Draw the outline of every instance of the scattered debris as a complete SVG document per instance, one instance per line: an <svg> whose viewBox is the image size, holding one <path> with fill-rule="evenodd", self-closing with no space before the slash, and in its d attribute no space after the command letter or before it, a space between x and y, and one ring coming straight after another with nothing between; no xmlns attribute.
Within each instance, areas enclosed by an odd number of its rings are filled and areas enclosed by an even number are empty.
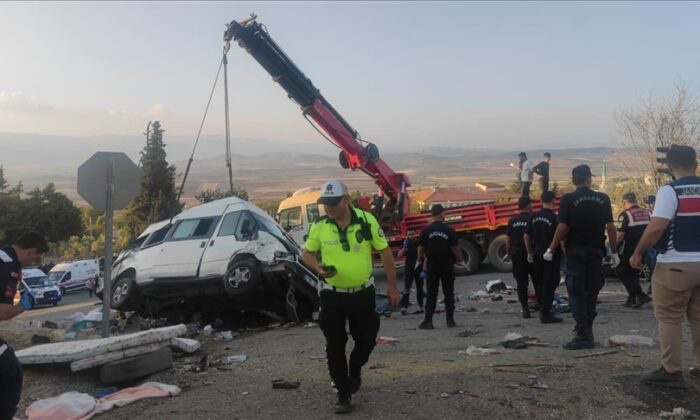
<svg viewBox="0 0 700 420"><path fill-rule="evenodd" d="M50 341L49 337L40 335L34 334L31 339L32 344L36 345L41 344L45 344L50 343Z"/></svg>
<svg viewBox="0 0 700 420"><path fill-rule="evenodd" d="M198 365L193 368L193 371L199 373L199 372L203 372L208 370L210 365L210 359L208 354L205 354L200 360L198 364Z"/></svg>
<svg viewBox="0 0 700 420"><path fill-rule="evenodd" d="M614 335L608 339L607 344L609 347L625 345L631 346L654 347L654 340L649 337L638 335Z"/></svg>
<svg viewBox="0 0 700 420"><path fill-rule="evenodd" d="M618 353L619 350L615 349L615 350L604 351L600 352L586 354L580 355L575 355L574 358L585 358L601 356L613 354Z"/></svg>
<svg viewBox="0 0 700 420"><path fill-rule="evenodd" d="M397 342L399 340L396 338L384 336L381 336L376 339L376 343L379 344L392 344Z"/></svg>
<svg viewBox="0 0 700 420"><path fill-rule="evenodd" d="M477 330L468 329L466 330L461 332L456 336L466 338L471 337L478 334L481 331Z"/></svg>
<svg viewBox="0 0 700 420"><path fill-rule="evenodd" d="M454 392L455 395L459 395L467 397L478 398L480 398L481 397L477 394L467 391L461 389Z"/></svg>
<svg viewBox="0 0 700 420"><path fill-rule="evenodd" d="M283 379L276 379L272 381L272 388L275 389L296 389L300 387L300 382L296 381L287 381Z"/></svg>
<svg viewBox="0 0 700 420"><path fill-rule="evenodd" d="M208 325L203 328L202 332L204 336L209 336L212 334L213 330L212 326L210 325Z"/></svg>
<svg viewBox="0 0 700 420"><path fill-rule="evenodd" d="M223 341L223 342L232 340L234 336L239 335L236 333L231 332L233 331L227 330L226 331L222 331L218 333L214 336L214 340L219 341Z"/></svg>
<svg viewBox="0 0 700 420"><path fill-rule="evenodd" d="M309 359L312 360L325 360L328 358L325 355L323 356L310 356Z"/></svg>
<svg viewBox="0 0 700 420"><path fill-rule="evenodd" d="M98 390L95 394L95 398L97 398L98 399L114 393L118 391L117 387L111 386L113 387L109 387Z"/></svg>
<svg viewBox="0 0 700 420"><path fill-rule="evenodd" d="M635 353L633 353L629 351L623 346L619 347L619 350L626 354L627 356L634 357L640 357L640 355Z"/></svg>
<svg viewBox="0 0 700 420"><path fill-rule="evenodd" d="M197 340L184 338L175 337L171 339L170 345L175 348L183 352L188 353L193 353L197 351L201 347L201 343Z"/></svg>
<svg viewBox="0 0 700 420"><path fill-rule="evenodd" d="M492 302L503 301L504 299L503 295L500 294L496 294L492 296L491 299Z"/></svg>
<svg viewBox="0 0 700 420"><path fill-rule="evenodd" d="M305 327L303 328L317 328L318 326L318 324L313 322L309 322L303 326Z"/></svg>
<svg viewBox="0 0 700 420"><path fill-rule="evenodd" d="M48 320L43 322L43 325L45 328L56 329L58 328L58 324L54 322Z"/></svg>
<svg viewBox="0 0 700 420"><path fill-rule="evenodd" d="M472 345L465 350L460 350L457 354L465 354L469 356L478 356L491 355L500 354L501 352L495 349L477 347Z"/></svg>
<svg viewBox="0 0 700 420"><path fill-rule="evenodd" d="M95 399L90 395L73 391L65 393L55 397L35 401L26 409L25 414L29 420L35 419L58 418L90 418L96 414L103 413L118 407L122 407L137 401L150 398L162 398L176 396L182 391L176 386L153 382L149 382L132 388L127 388L105 396L99 399Z"/></svg>
<svg viewBox="0 0 700 420"><path fill-rule="evenodd" d="M530 388L541 389L549 389L549 386L538 380L532 380L531 378L529 385Z"/></svg>
<svg viewBox="0 0 700 420"><path fill-rule="evenodd" d="M492 280L487 282L486 285L486 290L488 293L492 293L497 292L506 291L509 289L508 287L503 280L499 279L495 279L497 280Z"/></svg>
<svg viewBox="0 0 700 420"><path fill-rule="evenodd" d="M663 419L679 420L690 419L695 418L691 411L681 407L675 407L672 412L667 412L663 411L659 413L659 417Z"/></svg>
<svg viewBox="0 0 700 420"><path fill-rule="evenodd" d="M369 370L374 370L386 368L384 367L386 366L380 363L378 363L371 365L369 368Z"/></svg>
<svg viewBox="0 0 700 420"><path fill-rule="evenodd" d="M508 383L505 385L507 388L514 389L519 388L520 386L520 384L510 382L512 383Z"/></svg>
<svg viewBox="0 0 700 420"><path fill-rule="evenodd" d="M247 355L243 354L239 355L234 355L228 356L223 359L223 362L228 365L236 365L244 363L247 359Z"/></svg>
<svg viewBox="0 0 700 420"><path fill-rule="evenodd" d="M466 309L466 312L471 312L469 313L477 312L477 308L473 307L471 307Z"/></svg>
<svg viewBox="0 0 700 420"><path fill-rule="evenodd" d="M449 398L450 394L448 393L443 392L443 393L440 394L440 397L443 398Z"/></svg>

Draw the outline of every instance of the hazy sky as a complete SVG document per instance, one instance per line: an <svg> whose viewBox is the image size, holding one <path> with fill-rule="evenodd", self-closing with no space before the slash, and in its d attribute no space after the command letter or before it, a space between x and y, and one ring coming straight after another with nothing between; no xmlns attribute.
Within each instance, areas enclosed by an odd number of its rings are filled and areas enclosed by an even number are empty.
<svg viewBox="0 0 700 420"><path fill-rule="evenodd" d="M229 3L217 2L1 3L0 8L0 131L85 136L104 134L135 135L143 132L148 119L159 119L170 134L195 136L221 55L224 23L255 12L277 42L364 138L386 145L523 148L612 144L617 137L613 111L629 108L647 94L667 95L680 79L693 88L700 86L700 3L567 3L418 3L337 3L303 2ZM252 58L235 44L228 56L233 137L290 142L322 142L282 91ZM204 133L223 134L223 97L219 89Z"/></svg>

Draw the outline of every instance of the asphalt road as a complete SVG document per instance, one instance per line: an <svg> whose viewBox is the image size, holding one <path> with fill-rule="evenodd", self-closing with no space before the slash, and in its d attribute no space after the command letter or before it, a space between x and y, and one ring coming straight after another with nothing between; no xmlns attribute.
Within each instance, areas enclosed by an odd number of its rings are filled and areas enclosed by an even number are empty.
<svg viewBox="0 0 700 420"><path fill-rule="evenodd" d="M102 302L94 297L90 298L87 291L81 291L71 292L63 296L61 302L56 306L41 306L19 315L16 319L24 321L37 320L49 320L54 322L63 320L66 317L76 312L81 312L86 313L97 307L96 305Z"/></svg>

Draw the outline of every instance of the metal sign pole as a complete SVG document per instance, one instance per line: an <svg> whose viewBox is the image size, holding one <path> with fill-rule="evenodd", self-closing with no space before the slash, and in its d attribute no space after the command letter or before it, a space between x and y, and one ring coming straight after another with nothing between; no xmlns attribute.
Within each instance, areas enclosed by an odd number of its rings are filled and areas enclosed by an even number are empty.
<svg viewBox="0 0 700 420"><path fill-rule="evenodd" d="M113 205L112 201L114 189L114 161L111 156L107 167L105 221L104 225L105 231L104 266L103 289L103 306L102 329L101 334L103 338L109 337L109 329L111 305L111 279L112 257L112 239Z"/></svg>

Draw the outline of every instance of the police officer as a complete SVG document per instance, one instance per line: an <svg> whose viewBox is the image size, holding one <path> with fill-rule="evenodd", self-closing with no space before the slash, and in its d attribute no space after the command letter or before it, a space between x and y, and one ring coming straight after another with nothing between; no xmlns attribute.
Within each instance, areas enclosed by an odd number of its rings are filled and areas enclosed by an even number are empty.
<svg viewBox="0 0 700 420"><path fill-rule="evenodd" d="M532 265L532 256L528 255L524 237L531 215L531 201L529 197L520 197L518 201L519 214L510 218L508 222L506 237L506 252L511 258L513 270L513 275L517 284L518 299L522 307L522 314L523 318L531 318L528 302L528 298L529 278L533 272ZM533 275L533 285L536 293L539 297L539 285Z"/></svg>
<svg viewBox="0 0 700 420"><path fill-rule="evenodd" d="M302 261L326 281L321 283L319 325L326 339L326 349L329 373L338 392L338 399L334 408L337 414L350 413L353 409L350 396L357 392L361 385L361 368L368 360L375 345L380 323L379 317L375 310L375 287L372 275L373 269L372 250L379 251L388 282L387 294L391 305L395 308L399 303L399 293L397 287L394 260L383 232L372 214L350 206L350 197L345 183L333 180L324 185L318 203L324 205L326 215L311 226L304 248ZM355 344L348 362L345 349L347 340L346 321Z"/></svg>
<svg viewBox="0 0 700 420"><path fill-rule="evenodd" d="M655 208L650 222L630 259L630 265L634 268L641 268L645 252L654 244L658 244L659 253L652 279L654 295L654 310L658 323L662 367L644 376L641 381L650 384L678 388L685 387L682 369L682 357L683 339L682 328L683 318L687 316L693 339L693 366L690 370L690 375L700 379L700 240L700 177L696 176L697 166L697 156L693 147L673 145L669 149L666 156L668 167L676 179L657 191Z"/></svg>
<svg viewBox="0 0 700 420"><path fill-rule="evenodd" d="M456 233L453 228L444 223L445 217L445 208L439 204L434 204L431 209L433 222L422 230L420 235L418 253L418 259L423 261L423 273L427 273L427 299L424 320L419 326L420 329L434 329L432 320L436 306L440 282L442 282L447 322L447 327L455 327L454 312L454 267L455 261L464 264Z"/></svg>
<svg viewBox="0 0 700 420"><path fill-rule="evenodd" d="M401 306L404 313L410 304L410 295L414 280L416 287L417 302L420 309L418 313L422 312L424 299L423 277L421 277L421 271L422 263L418 264L418 251L419 241L416 233L410 232L404 240L402 248L397 255L400 257L405 256L404 277L404 291L402 295Z"/></svg>
<svg viewBox="0 0 700 420"><path fill-rule="evenodd" d="M624 305L626 307L640 308L645 304L651 301L650 297L642 291L639 278L641 271L630 266L629 260L651 218L650 212L638 206L636 196L633 192L628 192L623 195L623 207L624 211L619 215L618 220L620 224L618 228L617 241L619 245L620 264L618 267L618 276L628 292L628 297Z"/></svg>
<svg viewBox="0 0 700 420"><path fill-rule="evenodd" d="M22 266L29 266L42 254L48 251L48 246L42 237L34 233L27 233L18 239L13 245L0 248L0 321L9 320L34 306L34 299L30 291L24 290L21 294L19 305L14 305L14 298L17 292L22 276ZM20 398L23 379L21 366L16 358L13 349L0 337L0 420L7 420L12 419L16 411Z"/></svg>
<svg viewBox="0 0 700 420"><path fill-rule="evenodd" d="M562 240L566 238L566 282L572 314L576 322L574 339L562 346L566 349L572 350L593 348L595 344L592 329L594 320L597 314L596 309L598 294L605 283L601 267L606 248L605 243L605 231L613 249L617 248L616 231L612 216L612 210L609 197L605 194L591 190L592 176L589 165L580 165L572 169L572 181L576 188L574 192L566 194L561 198L558 220L558 225L551 243L543 256L544 260L551 261L555 258L552 250L556 250ZM617 253L612 253L613 268L617 267L619 260Z"/></svg>
<svg viewBox="0 0 700 420"><path fill-rule="evenodd" d="M549 191L549 171L550 167L551 153L545 152L543 156L543 160L539 163L533 168L533 172L540 175L539 183L541 191L544 192Z"/></svg>
<svg viewBox="0 0 700 420"><path fill-rule="evenodd" d="M552 261L544 261L543 256L552 240L557 226L557 217L553 210L555 195L552 191L546 191L541 194L542 209L529 219L524 239L528 254L528 259L532 261L535 283L539 285L538 301L540 306L540 320L542 324L559 323L564 319L551 315L551 309L556 289L560 281L561 252L558 247L553 254Z"/></svg>

